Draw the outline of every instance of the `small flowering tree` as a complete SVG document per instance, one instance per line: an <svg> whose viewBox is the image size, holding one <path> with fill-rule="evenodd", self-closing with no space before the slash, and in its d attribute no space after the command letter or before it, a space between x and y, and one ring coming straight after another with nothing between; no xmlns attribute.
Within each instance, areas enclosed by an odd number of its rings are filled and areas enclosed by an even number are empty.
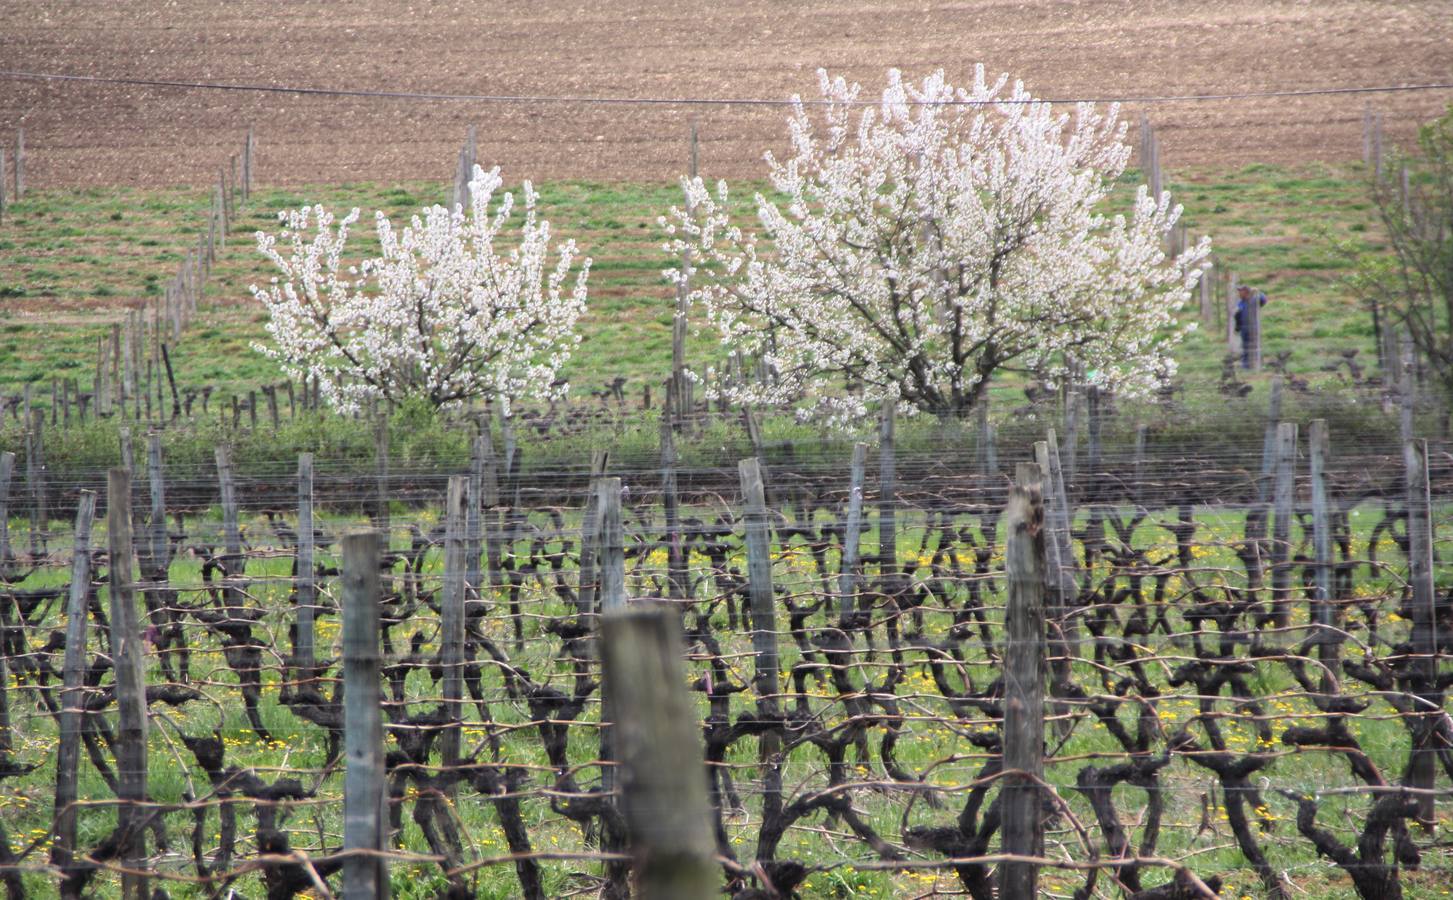
<svg viewBox="0 0 1453 900"><path fill-rule="evenodd" d="M1167 352L1192 325L1177 326L1175 313L1189 297L1209 249L1208 239L1172 260L1163 253L1163 239L1181 211L1140 188L1127 215L1106 216L1107 196L1130 156L1116 106L1104 114L1080 103L1072 116L1057 113L1005 77L988 84L980 66L969 89L956 89L938 72L914 86L891 70L879 104L858 104L860 88L819 72L823 102L818 117L797 99L790 123L791 153L782 161L767 153L770 182L781 199L755 195L759 234L732 223L725 182L711 193L700 179L682 180L687 201L661 220L670 237L664 249L685 262L665 275L688 293L727 347L764 359L779 373L775 381L727 387L737 401L781 405L806 397L809 409L843 422L865 412L868 404L894 398L902 409L961 416L973 407L997 373L1018 370L1055 380L1072 371L1090 372L1089 381L1130 393L1153 387L1174 370Z"/></svg>
<svg viewBox="0 0 1453 900"><path fill-rule="evenodd" d="M557 245L554 267L550 268L550 226L536 212L537 195L527 181L523 186L523 218L517 227L512 221L514 194L504 193L492 213L489 206L502 182L497 168L487 172L474 167L469 208L430 206L398 234L383 213L375 214L379 254L353 266L343 261L350 228L360 216L356 208L339 221L320 205L279 213L283 228L277 236L258 232L258 247L282 273L267 287L252 286L252 294L268 308L270 344L257 344L255 349L280 362L292 377L315 377L323 396L336 410L350 412L369 400L423 398L438 408L480 396L502 400L557 397L567 388L556 376L579 341L574 326L586 307L589 258L585 259L569 283L576 251L573 240Z"/></svg>

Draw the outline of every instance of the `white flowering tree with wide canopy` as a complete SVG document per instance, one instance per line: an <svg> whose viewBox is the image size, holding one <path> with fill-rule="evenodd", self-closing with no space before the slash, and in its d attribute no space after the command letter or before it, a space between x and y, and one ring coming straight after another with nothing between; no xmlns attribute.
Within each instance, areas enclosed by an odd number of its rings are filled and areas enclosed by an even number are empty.
<svg viewBox="0 0 1453 900"><path fill-rule="evenodd" d="M522 185L523 213L514 222L514 194L506 192L490 210L502 182L498 169L474 168L468 208L428 207L398 233L382 212L375 214L379 254L351 264L344 257L350 229L360 215L356 208L340 220L320 205L281 212L278 236L257 232L258 247L281 272L267 287L252 286L252 294L267 307L270 344L255 344L256 349L279 362L292 377L314 377L324 398L337 410L350 413L369 401L420 398L439 408L476 398L511 400L558 397L568 388L557 376L579 340L574 327L586 308L589 258L576 269L574 241L558 243L551 267L551 225L536 214L537 195L528 181Z"/></svg>
<svg viewBox="0 0 1453 900"><path fill-rule="evenodd" d="M661 220L670 236L665 249L685 262L665 274L687 293L728 348L768 361L778 378L726 388L739 402L781 405L806 399L801 411L849 421L882 400L944 416L963 415L977 404L995 374L1016 370L1055 380L1077 371L1091 383L1133 394L1157 386L1175 370L1168 352L1193 325L1176 323L1210 249L1206 239L1176 258L1167 258L1162 243L1181 210L1140 188L1127 214L1106 215L1107 197L1131 154L1115 105L1102 114L1090 104L1077 104L1072 115L1057 112L1005 77L988 83L980 66L968 88L954 88L940 71L913 85L891 70L880 103L860 103L860 87L819 71L822 101L809 107L796 97L790 123L791 153L784 159L766 155L774 197L755 195L759 233L732 223L725 182L713 194L700 179L683 179L686 202Z"/></svg>

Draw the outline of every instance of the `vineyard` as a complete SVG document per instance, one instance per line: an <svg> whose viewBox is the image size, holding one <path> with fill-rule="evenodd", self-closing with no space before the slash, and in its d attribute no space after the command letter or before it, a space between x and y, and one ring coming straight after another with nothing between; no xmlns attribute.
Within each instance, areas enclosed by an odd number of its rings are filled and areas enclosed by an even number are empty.
<svg viewBox="0 0 1453 900"><path fill-rule="evenodd" d="M873 447L772 446L749 417L754 454L686 468L678 450L700 427L664 415L659 458L595 456L568 470L530 470L511 434L482 419L464 471L391 468L382 452L373 478L314 470L313 459L241 477L224 445L211 466L168 467L159 434L118 456L119 468L22 491L10 485L25 460L0 456L4 692L0 694L3 880L10 896L373 896L358 885L391 882L394 896L625 896L666 873L738 897L1013 896L1034 878L1045 897L1430 896L1448 857L1439 833L1453 769L1453 732L1444 710L1453 604L1447 589L1453 462L1445 445L1300 427L1269 411L1264 441L1199 458L1165 447L1142 425L1113 440L1041 409L1041 443L1002 448L990 421L932 449L896 450L891 415ZM641 769L641 733L666 734L682 740L653 748L678 765Z"/></svg>
<svg viewBox="0 0 1453 900"><path fill-rule="evenodd" d="M932 898L1110 900L1426 900L1453 895L1453 293L1453 109L1440 4L1012 4L510 7L389 4L173 7L0 3L0 406L0 888L8 900L311 900Z"/></svg>

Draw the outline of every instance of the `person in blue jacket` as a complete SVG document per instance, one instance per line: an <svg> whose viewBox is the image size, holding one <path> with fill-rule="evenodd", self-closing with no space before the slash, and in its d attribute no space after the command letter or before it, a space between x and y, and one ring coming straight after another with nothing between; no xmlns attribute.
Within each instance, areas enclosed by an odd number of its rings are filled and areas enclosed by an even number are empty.
<svg viewBox="0 0 1453 900"><path fill-rule="evenodd" d="M1243 368L1250 368L1251 362L1250 355L1251 345L1246 332L1246 311L1248 303L1253 302L1257 303L1258 310L1266 305L1267 297L1263 291L1254 290L1247 285L1243 284L1238 287L1238 301L1234 315L1234 329L1240 340Z"/></svg>

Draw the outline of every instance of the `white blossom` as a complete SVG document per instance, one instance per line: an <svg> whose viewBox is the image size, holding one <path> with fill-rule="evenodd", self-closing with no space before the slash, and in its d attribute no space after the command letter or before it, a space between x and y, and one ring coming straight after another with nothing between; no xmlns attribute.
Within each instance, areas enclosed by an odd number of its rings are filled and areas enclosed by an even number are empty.
<svg viewBox="0 0 1453 900"><path fill-rule="evenodd" d="M491 203L502 182L498 169L474 168L468 208L427 207L398 233L383 212L375 215L379 254L351 264L343 259L350 228L360 216L356 208L340 220L320 205L280 212L281 231L275 236L257 232L258 247L281 272L267 287L251 286L252 294L268 308L270 344L255 344L255 349L280 362L291 377L315 377L325 399L338 411L351 412L369 400L421 397L441 407L479 396L510 400L559 397L568 387L556 377L579 340L574 326L586 307L589 259L585 258L570 282L576 250L573 240L557 244L551 268L550 224L536 214L537 195L528 181L522 185L523 215L515 214L513 193L503 193L492 212Z"/></svg>
<svg viewBox="0 0 1453 900"><path fill-rule="evenodd" d="M800 408L844 422L864 413L870 404L896 398L901 409L962 416L979 400L992 377L1006 371L1029 372L1052 381L1078 370L1091 382L1132 394L1152 388L1175 370L1169 351L1193 325L1176 322L1210 250L1207 238L1175 259L1166 257L1162 241L1181 213L1166 194L1152 198L1142 186L1126 214L1107 215L1108 195L1131 153L1115 105L1103 114L1087 103L1059 113L1005 76L990 84L979 66L968 89L953 88L940 71L913 85L891 70L879 104L858 104L860 87L818 71L824 104L810 110L796 97L789 123L791 152L783 159L766 154L774 196L756 195L757 229L733 224L725 182L713 194L700 179L683 179L685 202L661 219L669 238L664 248L684 264L665 273L674 284L689 280L689 302L700 307L725 347L769 362L779 378L725 389L738 401L776 406L807 400Z"/></svg>

